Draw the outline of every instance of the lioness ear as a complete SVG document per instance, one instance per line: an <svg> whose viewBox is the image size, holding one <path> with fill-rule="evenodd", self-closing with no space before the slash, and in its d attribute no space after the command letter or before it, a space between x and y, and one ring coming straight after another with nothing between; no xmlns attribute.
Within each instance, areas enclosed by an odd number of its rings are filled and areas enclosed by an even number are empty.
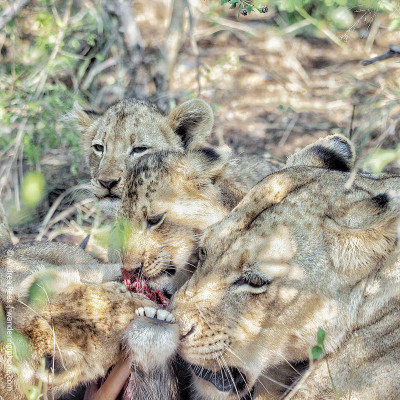
<svg viewBox="0 0 400 400"><path fill-rule="evenodd" d="M298 165L311 166L328 169L342 171L349 171L353 168L355 160L355 153L353 144L345 137L343 135L335 134L319 139L315 142L289 157L286 163L286 167Z"/></svg>
<svg viewBox="0 0 400 400"><path fill-rule="evenodd" d="M182 143L185 150L187 151L191 151L201 147L205 144L205 140L211 133L213 122L213 113L211 108L205 101L198 99L194 99L186 102L174 109L168 116L168 123L179 138Z"/></svg>
<svg viewBox="0 0 400 400"><path fill-rule="evenodd" d="M356 230L369 229L378 223L385 224L388 220L398 218L398 213L396 205L394 201L392 201L386 193L382 193L370 198L357 201L347 205L335 205L327 212L327 216L331 219L338 225L345 228Z"/></svg>
<svg viewBox="0 0 400 400"><path fill-rule="evenodd" d="M80 106L78 102L75 102L73 106L72 116L73 118L76 122L80 131L83 133L91 126L96 119L102 115L102 114L97 112L93 110L88 110L84 109Z"/></svg>
<svg viewBox="0 0 400 400"><path fill-rule="evenodd" d="M381 262L397 249L398 233L398 213L396 201L390 199L388 195L384 193L372 197L354 202L348 205L339 204L334 206L328 211L325 223L324 236L329 247L331 260L338 271L357 282L379 266Z"/></svg>

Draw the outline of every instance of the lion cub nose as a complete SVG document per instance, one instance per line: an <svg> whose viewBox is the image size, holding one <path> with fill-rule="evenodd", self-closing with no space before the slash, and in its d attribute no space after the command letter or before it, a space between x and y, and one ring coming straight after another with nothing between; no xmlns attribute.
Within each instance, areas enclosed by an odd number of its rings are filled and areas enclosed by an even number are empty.
<svg viewBox="0 0 400 400"><path fill-rule="evenodd" d="M106 181L102 180L99 179L98 181L101 185L102 186L107 189L110 190L119 183L120 179L116 180L110 180Z"/></svg>

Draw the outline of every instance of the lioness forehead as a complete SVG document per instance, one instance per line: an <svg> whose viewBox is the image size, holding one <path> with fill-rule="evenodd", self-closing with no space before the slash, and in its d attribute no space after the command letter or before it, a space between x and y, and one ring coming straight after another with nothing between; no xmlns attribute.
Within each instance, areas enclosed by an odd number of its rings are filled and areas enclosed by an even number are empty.
<svg viewBox="0 0 400 400"><path fill-rule="evenodd" d="M207 269L223 268L233 269L232 260L237 269L244 269L246 265L260 261L260 257L270 260L276 258L279 253L282 261L287 261L297 253L293 237L301 238L311 248L313 242L321 239L324 220L331 217L332 210L339 209L336 213L337 218L347 218L348 208L356 204L360 205L354 213L363 217L371 212L371 208L363 204L363 200L371 199L372 205L378 209L376 219L379 219L379 208L385 209L389 198L385 193L400 188L400 178L392 176L374 177L370 175L359 175L351 185L347 186L351 174L337 171L329 171L306 167L293 167L289 177L285 175L285 171L273 174L257 185L232 212L229 216L222 221L208 228L204 233L201 244L212 255L209 259L219 259L215 265L208 265ZM279 198L275 201L265 201L264 192L272 199ZM309 180L304 178L305 172L309 172ZM302 180L306 182L296 184Z"/></svg>

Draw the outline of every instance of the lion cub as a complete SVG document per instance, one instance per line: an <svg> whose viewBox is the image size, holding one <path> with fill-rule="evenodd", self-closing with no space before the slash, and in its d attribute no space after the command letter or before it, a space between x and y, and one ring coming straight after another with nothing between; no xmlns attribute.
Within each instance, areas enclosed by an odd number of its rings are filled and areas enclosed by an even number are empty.
<svg viewBox="0 0 400 400"><path fill-rule="evenodd" d="M120 250L124 277L129 281L146 280L152 289L161 291L169 298L191 275L198 264L198 243L202 233L207 227L223 219L237 204L255 183L255 171L250 178L241 164L237 165L228 153L209 148L202 148L193 151L183 152L161 152L144 156L129 168L115 230L125 229L124 241ZM288 159L288 165L311 165L323 167L350 170L353 166L355 155L351 143L341 135L333 135L319 140ZM274 171L269 163L261 168L265 175ZM332 159L332 153L337 157Z"/></svg>
<svg viewBox="0 0 400 400"><path fill-rule="evenodd" d="M90 172L91 178L91 191L100 201L100 207L107 215L114 216L119 206L126 178L126 164L131 165L143 156L162 151L168 151L189 152L204 147L212 129L214 117L211 107L204 100L196 99L187 101L172 110L168 115L164 115L155 105L141 100L127 99L110 106L102 115L93 111L84 110L77 105L71 115L81 132L81 143ZM246 181L245 186L253 185L269 173L277 169L276 165L267 161L260 163L256 160L249 158L241 160L242 164L235 172L240 176L231 176L232 179Z"/></svg>
<svg viewBox="0 0 400 400"><path fill-rule="evenodd" d="M81 131L81 143L91 176L91 192L99 199L102 210L111 216L115 215L125 182L125 161L133 161L146 154L164 150L181 151L194 149L202 146L206 139L210 135L213 123L213 114L210 106L202 100L196 99L187 101L165 115L154 105L145 101L133 99L126 99L113 104L103 113L85 110L76 104L72 116Z"/></svg>
<svg viewBox="0 0 400 400"><path fill-rule="evenodd" d="M350 172L300 166L292 166L267 177L252 189L226 218L206 230L200 244L200 264L193 276L174 296L171 308L181 327L180 355L191 364L196 399L240 399L274 400L293 390L289 398L298 400L343 399L394 400L400 398L400 306L400 257L398 245L399 201L391 196L400 191L400 176L358 174L349 187ZM322 360L312 363L302 379L298 379L309 359L311 348L316 344L319 327L325 332ZM293 366L290 379L275 378L278 384L271 391L270 376L288 363ZM330 151L329 165L342 165Z"/></svg>
<svg viewBox="0 0 400 400"><path fill-rule="evenodd" d="M81 384L87 384L96 379L105 376L107 371L119 360L123 345L132 361L144 367L158 364L154 360L166 364L168 358L174 354L178 340L178 329L171 314L165 310L158 310L156 305L142 294L130 294L123 284L109 280L120 279L120 265L100 264L81 249L61 243L44 243L23 243L12 247L11 243L0 249L0 324L4 342L0 343L0 394L4 399L22 400L26 398L24 388L30 385L38 385L40 380L44 383L47 398L56 398ZM31 356L18 362L13 354L11 337L21 333L27 340ZM171 373L163 381L170 384L170 388L163 388L164 398L174 398L169 393L176 393L176 379ZM159 388L156 381L140 381L132 390L133 394L142 393L148 382ZM152 346L141 340L152 323ZM10 367L18 364L20 376ZM152 313L152 320L143 316ZM45 362L44 369L40 368L43 358ZM143 354L149 358L143 361Z"/></svg>

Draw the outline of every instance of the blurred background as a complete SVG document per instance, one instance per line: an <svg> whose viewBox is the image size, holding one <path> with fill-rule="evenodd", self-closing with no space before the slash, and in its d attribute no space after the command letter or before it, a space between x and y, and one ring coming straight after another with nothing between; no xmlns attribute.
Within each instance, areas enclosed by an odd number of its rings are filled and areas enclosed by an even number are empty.
<svg viewBox="0 0 400 400"><path fill-rule="evenodd" d="M358 151L358 167L375 172L398 171L400 151L399 143L400 89L399 65L400 47L400 2L393 0L302 0L227 1L223 0L59 0L0 0L0 195L17 241L50 239L79 243L91 232L89 248L103 258L108 224L87 191L89 176L79 144L79 134L76 128L63 120L75 101L87 108L101 110L117 100L128 97L144 98L154 102L165 112L189 98L200 97L210 103L215 113L215 122L211 144L228 144L236 154L248 154L285 161L286 156L326 134L342 133L352 138ZM393 57L364 66L361 61L389 52L389 45L394 45Z"/></svg>

